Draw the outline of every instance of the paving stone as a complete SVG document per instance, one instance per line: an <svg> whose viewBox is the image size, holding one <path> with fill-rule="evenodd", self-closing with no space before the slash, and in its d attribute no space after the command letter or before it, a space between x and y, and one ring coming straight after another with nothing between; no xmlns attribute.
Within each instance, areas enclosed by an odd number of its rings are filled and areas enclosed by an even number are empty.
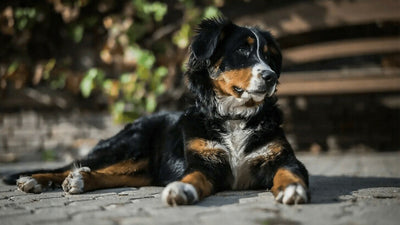
<svg viewBox="0 0 400 225"><path fill-rule="evenodd" d="M265 190L231 191L221 192L207 198L195 205L190 206L170 207L163 204L159 196L164 187L119 188L102 190L76 195L66 195L60 189L40 194L27 194L16 190L14 186L7 186L0 183L0 224L43 224L47 225L54 224L72 225L81 224L95 224L99 225L108 224L116 225L137 224L186 224L195 225L248 224L252 225L283 224L295 225L300 224L308 224L312 225L329 224L341 225L348 224L397 224L400 219L400 163L400 152L373 154L317 155L299 155L300 160L304 162L310 173L311 204L289 206L276 203L271 193ZM58 164L47 164L29 163L27 164L6 164L0 165L0 173L7 172L17 169L28 169L38 167L54 167Z"/></svg>
<svg viewBox="0 0 400 225"><path fill-rule="evenodd" d="M31 211L26 209L17 209L8 207L4 208L0 208L0 221L2 217L3 218L4 218L17 215L27 214L31 214Z"/></svg>
<svg viewBox="0 0 400 225"><path fill-rule="evenodd" d="M58 210L51 213L52 214L40 212L38 213L34 211L30 214L11 215L6 217L2 220L2 224L6 224L4 225L11 224L24 224L41 223L44 221L52 221L65 220L69 219L69 216L62 210Z"/></svg>
<svg viewBox="0 0 400 225"><path fill-rule="evenodd" d="M111 220L107 220L102 218L100 219L95 218L91 218L89 219L76 220L70 219L65 220L47 221L40 221L40 223L33 223L31 224L46 225L55 225L53 224L62 225L75 225L79 224L94 225L109 225L116 224Z"/></svg>

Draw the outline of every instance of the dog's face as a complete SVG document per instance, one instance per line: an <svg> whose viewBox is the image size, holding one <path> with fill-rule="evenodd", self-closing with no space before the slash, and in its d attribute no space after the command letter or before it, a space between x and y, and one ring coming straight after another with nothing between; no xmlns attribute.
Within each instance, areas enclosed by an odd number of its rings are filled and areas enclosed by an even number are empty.
<svg viewBox="0 0 400 225"><path fill-rule="evenodd" d="M223 116L241 116L245 117L253 115L262 104L266 98L270 97L275 93L280 73L281 63L281 54L279 48L273 38L268 32L260 30L256 28L242 27L237 26L225 20L205 20L200 25L199 32L191 45L195 60L204 61L207 68L207 74L211 82L217 109L219 114Z"/></svg>

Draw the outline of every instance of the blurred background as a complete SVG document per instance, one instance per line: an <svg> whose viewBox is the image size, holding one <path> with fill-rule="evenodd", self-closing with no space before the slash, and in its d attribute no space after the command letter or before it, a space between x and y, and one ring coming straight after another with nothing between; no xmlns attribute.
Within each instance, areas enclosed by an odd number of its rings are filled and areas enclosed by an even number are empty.
<svg viewBox="0 0 400 225"><path fill-rule="evenodd" d="M183 77L188 46L197 23L203 18L224 15L240 25L256 25L273 33L281 46L284 58L281 84L278 88L279 103L285 114L284 128L295 150L316 154L327 153L387 151L400 150L400 2L396 0L265 0L188 0L168 1L130 0L1 0L0 5L0 162L52 160L69 161L86 153L101 139L113 135L126 123L140 116L163 110L181 110L192 101L188 96Z"/></svg>

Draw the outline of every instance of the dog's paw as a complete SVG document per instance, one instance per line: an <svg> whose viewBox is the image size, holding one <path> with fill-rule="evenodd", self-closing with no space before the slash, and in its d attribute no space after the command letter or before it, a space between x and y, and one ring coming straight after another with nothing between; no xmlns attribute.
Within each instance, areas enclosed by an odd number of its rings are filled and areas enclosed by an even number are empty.
<svg viewBox="0 0 400 225"><path fill-rule="evenodd" d="M82 175L81 172L90 172L90 168L86 167L82 167L77 169L72 172L70 172L68 176L65 179L62 184L62 187L65 193L72 194L78 194L84 192L84 180Z"/></svg>
<svg viewBox="0 0 400 225"><path fill-rule="evenodd" d="M292 184L287 186L284 190L280 191L275 198L276 201L285 204L299 204L306 203L309 201L306 188L299 184Z"/></svg>
<svg viewBox="0 0 400 225"><path fill-rule="evenodd" d="M42 191L42 185L37 182L34 178L27 176L23 177L20 177L16 182L17 185L19 190L28 193L41 193Z"/></svg>
<svg viewBox="0 0 400 225"><path fill-rule="evenodd" d="M185 205L192 204L198 201L198 195L196 190L193 185L187 183L179 182L175 182L168 184L164 189L161 196L163 202L168 205L172 206L179 205Z"/></svg>

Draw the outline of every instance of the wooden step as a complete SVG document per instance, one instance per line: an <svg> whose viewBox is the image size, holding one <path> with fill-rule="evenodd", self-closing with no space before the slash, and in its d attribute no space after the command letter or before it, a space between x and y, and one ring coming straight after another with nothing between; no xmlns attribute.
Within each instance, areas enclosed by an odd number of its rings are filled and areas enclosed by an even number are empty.
<svg viewBox="0 0 400 225"><path fill-rule="evenodd" d="M349 70L327 71L299 72L283 73L280 79L280 84L278 87L278 96L303 95L316 95L339 94L368 93L395 92L400 90L400 69L380 69L376 68L374 69L353 69Z"/></svg>

